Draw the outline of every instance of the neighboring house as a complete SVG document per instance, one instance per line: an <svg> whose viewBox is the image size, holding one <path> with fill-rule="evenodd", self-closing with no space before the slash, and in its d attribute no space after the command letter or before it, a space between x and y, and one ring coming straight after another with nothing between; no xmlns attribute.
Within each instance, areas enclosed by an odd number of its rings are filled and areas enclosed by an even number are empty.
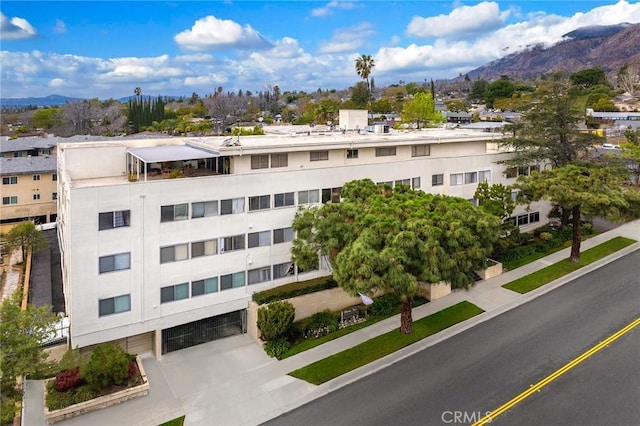
<svg viewBox="0 0 640 426"><path fill-rule="evenodd" d="M472 119L472 115L470 113L464 112L452 112L448 111L445 113L445 117L447 121L447 122L451 123L466 124L471 123Z"/></svg>
<svg viewBox="0 0 640 426"><path fill-rule="evenodd" d="M302 270L291 262L292 220L298 208L339 201L342 184L355 179L369 178L379 183L404 184L435 194L446 194L472 200L479 181L512 184L517 174L507 177L499 162L512 154L499 149L497 142L503 135L461 130L432 129L420 131L382 133L334 132L330 134L295 134L239 137L189 138L60 144L58 155L59 179L59 207L58 226L66 307L70 320L70 346L81 348L103 342L118 341L133 353L153 351L157 357L164 353L246 331L246 310L252 294L288 283L331 274L327 259L320 259L315 270ZM545 223L549 208L534 203L529 210L520 206L514 215L525 231Z"/></svg>
<svg viewBox="0 0 640 426"><path fill-rule="evenodd" d="M0 174L2 178L1 193L2 203L0 207L0 226L4 233L14 224L27 220L32 220L38 223L55 222L57 214L56 204L57 194L57 167L55 154L57 142L37 137L10 140L6 138L0 139Z"/></svg>

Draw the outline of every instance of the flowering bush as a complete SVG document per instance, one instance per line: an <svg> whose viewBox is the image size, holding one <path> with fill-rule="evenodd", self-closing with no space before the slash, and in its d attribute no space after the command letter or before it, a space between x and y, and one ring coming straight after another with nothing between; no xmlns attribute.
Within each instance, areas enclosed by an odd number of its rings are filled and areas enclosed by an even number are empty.
<svg viewBox="0 0 640 426"><path fill-rule="evenodd" d="M80 371L79 367L77 367L69 370L65 370L61 372L56 376L54 384L55 388L58 392L65 392L65 391L77 388L82 384L83 384L83 380L80 375Z"/></svg>

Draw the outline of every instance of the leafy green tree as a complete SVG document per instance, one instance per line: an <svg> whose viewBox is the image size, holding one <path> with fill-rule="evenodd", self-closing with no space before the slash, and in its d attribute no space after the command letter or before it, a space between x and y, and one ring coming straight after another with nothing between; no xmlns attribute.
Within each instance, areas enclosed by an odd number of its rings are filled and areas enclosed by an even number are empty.
<svg viewBox="0 0 640 426"><path fill-rule="evenodd" d="M435 109L435 103L430 93L418 93L414 95L413 99L404 102L401 116L403 121L410 123L415 122L420 129L420 122L443 122L445 119L441 113Z"/></svg>
<svg viewBox="0 0 640 426"><path fill-rule="evenodd" d="M28 251L30 250L34 252L42 250L47 247L47 242L41 230L37 229L33 222L24 222L15 226L7 233L5 241L6 248L10 252L15 249L21 248L22 254L22 259L26 260Z"/></svg>
<svg viewBox="0 0 640 426"><path fill-rule="evenodd" d="M572 213L573 237L570 258L571 262L578 262L580 257L581 231L581 221L584 215L589 216L600 215L612 218L619 218L628 206L621 185L621 175L611 168L595 168L573 165L565 165L560 167L533 173L529 176L520 176L514 186L521 190L519 194L519 200L525 203L546 199Z"/></svg>
<svg viewBox="0 0 640 426"><path fill-rule="evenodd" d="M293 322L295 315L295 308L290 302L284 301L277 301L271 303L267 306L258 309L258 315L257 324L261 332L263 340L270 341L284 334L289 328Z"/></svg>
<svg viewBox="0 0 640 426"><path fill-rule="evenodd" d="M357 75L366 81L367 95L368 104L371 102L371 98L372 90L369 78L372 70L375 66L375 61L371 55L363 54L355 60L355 67Z"/></svg>
<svg viewBox="0 0 640 426"><path fill-rule="evenodd" d="M489 185L488 182L480 182L473 197L478 200L478 204L480 209L499 218L503 221L509 217L510 217L515 207L515 202L511 194L512 190L511 186L507 186L500 184Z"/></svg>
<svg viewBox="0 0 640 426"><path fill-rule="evenodd" d="M56 125L61 121L61 109L56 107L57 108L46 108L35 111L32 117L32 122L35 127L39 128L50 129Z"/></svg>
<svg viewBox="0 0 640 426"><path fill-rule="evenodd" d="M342 189L340 203L330 203L298 211L292 225L296 233L292 251L294 261L304 269L318 264L318 255L327 257L333 269L333 278L349 295L372 294L377 291L398 296L402 303L400 332L407 334L412 332L412 305L419 283L450 282L453 288L466 287L474 283L472 273L483 266L493 244L498 238L500 219L480 210L464 199L424 193L402 185L396 187L378 186L369 179L347 182Z"/></svg>
<svg viewBox="0 0 640 426"><path fill-rule="evenodd" d="M358 108L366 108L369 101L369 92L365 82L359 82L351 88L351 97L350 99L354 106Z"/></svg>
<svg viewBox="0 0 640 426"><path fill-rule="evenodd" d="M28 304L26 310L21 310L21 292L16 292L11 296L4 299L0 306L0 380L2 393L12 394L17 376L32 376L37 375L48 367L46 361L47 355L40 346L52 333L52 328L58 318L51 312L51 306L34 307Z"/></svg>
<svg viewBox="0 0 640 426"><path fill-rule="evenodd" d="M484 95L484 99L487 106L491 108L494 106L494 102L498 99L505 98L511 98L516 89L514 84L506 78L502 78L500 79L488 84L485 89Z"/></svg>
<svg viewBox="0 0 640 426"><path fill-rule="evenodd" d="M625 143L621 144L621 156L627 163L627 167L631 176L631 181L636 185L640 185L640 127L634 131L629 128L625 133L626 141Z"/></svg>
<svg viewBox="0 0 640 426"><path fill-rule="evenodd" d="M604 72L599 66L595 68L585 69L577 72L570 75L569 79L573 85L579 87L586 88L594 86L601 84L607 84L606 80L606 76Z"/></svg>
<svg viewBox="0 0 640 426"><path fill-rule="evenodd" d="M473 102L479 102L484 100L485 91L489 83L486 80L478 78L479 79L474 80L471 86L471 90L469 94L469 100Z"/></svg>

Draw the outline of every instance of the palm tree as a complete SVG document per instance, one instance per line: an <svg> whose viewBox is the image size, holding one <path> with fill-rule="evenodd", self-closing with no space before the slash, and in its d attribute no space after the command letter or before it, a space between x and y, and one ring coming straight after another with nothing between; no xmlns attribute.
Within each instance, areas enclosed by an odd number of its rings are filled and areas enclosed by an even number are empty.
<svg viewBox="0 0 640 426"><path fill-rule="evenodd" d="M359 76L366 81L368 91L369 103L371 106L371 87L369 79L369 76L372 70L375 66L375 61L371 55L362 54L361 56L356 59L355 64L356 71Z"/></svg>
<svg viewBox="0 0 640 426"><path fill-rule="evenodd" d="M134 89L134 93L138 98L141 95L142 91L143 90L139 87L137 87Z"/></svg>

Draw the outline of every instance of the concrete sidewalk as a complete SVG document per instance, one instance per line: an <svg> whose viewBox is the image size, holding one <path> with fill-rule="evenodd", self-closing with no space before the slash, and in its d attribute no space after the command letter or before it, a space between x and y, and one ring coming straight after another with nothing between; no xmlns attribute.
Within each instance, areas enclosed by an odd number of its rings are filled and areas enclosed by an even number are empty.
<svg viewBox="0 0 640 426"><path fill-rule="evenodd" d="M529 301L603 265L640 248L639 242L606 258L524 295L503 289L501 285L568 257L570 249L565 249L532 263L489 280L482 281L469 290L456 290L450 295L413 309L413 319L420 319L466 299L484 309L485 313L452 327L377 361L318 386L287 376L288 372L349 348L389 331L396 330L399 325L399 317L395 316L281 361L273 360L247 335L235 336L164 355L160 361L150 358L143 360L151 388L150 395L58 423L62 426L81 425L135 425L154 426L185 414L185 425L257 425L361 378L434 344ZM28 381L27 410L23 424L29 426L40 426L44 423L42 412L42 397L35 394L42 391L42 382ZM629 237L640 241L640 220L621 226L592 238L582 243L581 252L617 236Z"/></svg>

